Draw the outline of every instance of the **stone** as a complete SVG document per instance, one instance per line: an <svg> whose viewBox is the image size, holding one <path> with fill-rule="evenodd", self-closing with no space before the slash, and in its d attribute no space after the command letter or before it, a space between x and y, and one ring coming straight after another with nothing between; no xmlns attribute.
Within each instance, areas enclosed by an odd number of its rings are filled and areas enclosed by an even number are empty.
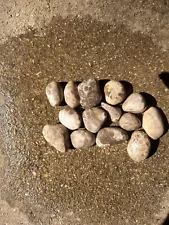
<svg viewBox="0 0 169 225"><path fill-rule="evenodd" d="M165 131L165 126L164 122L163 117L159 109L155 107L150 107L149 109L144 112L143 117L143 128L145 131L149 136L150 137L155 140L161 137Z"/></svg>
<svg viewBox="0 0 169 225"><path fill-rule="evenodd" d="M70 136L73 147L77 149L82 148L88 148L94 145L95 143L95 135L88 131L83 129L78 129L80 130L73 131L71 135Z"/></svg>
<svg viewBox="0 0 169 225"><path fill-rule="evenodd" d="M64 91L64 97L65 101L69 107L70 106L72 108L74 108L78 106L79 104L80 106L80 98L78 92L77 84L74 82L73 81L69 81L66 85Z"/></svg>
<svg viewBox="0 0 169 225"><path fill-rule="evenodd" d="M141 127L141 120L135 115L131 113L126 113L124 114L123 114L119 121L119 123L120 127L121 127L125 130L129 131L133 131Z"/></svg>
<svg viewBox="0 0 169 225"><path fill-rule="evenodd" d="M112 80L108 82L105 85L104 90L106 102L112 105L116 105L122 102L126 99L127 95L124 85L120 82L118 81Z"/></svg>
<svg viewBox="0 0 169 225"><path fill-rule="evenodd" d="M128 96L128 97L122 105L122 109L126 112L137 113L141 113L145 111L147 107L146 98L145 100L144 96L139 93L132 93L132 94Z"/></svg>
<svg viewBox="0 0 169 225"><path fill-rule="evenodd" d="M101 103L102 96L99 85L98 81L95 79L89 79L85 81L84 81L78 85L78 90L80 97L80 104L81 104L83 108L91 108Z"/></svg>
<svg viewBox="0 0 169 225"><path fill-rule="evenodd" d="M96 142L97 146L101 147L105 147L113 145L127 141L129 138L128 133L124 130L118 127L108 127L101 129L98 133L96 137Z"/></svg>
<svg viewBox="0 0 169 225"><path fill-rule="evenodd" d="M149 138L147 134L143 131L134 131L128 144L127 149L128 154L132 160L134 160L136 162L140 162L144 160L149 156L151 149L151 143Z"/></svg>
<svg viewBox="0 0 169 225"><path fill-rule="evenodd" d="M90 109L86 109L83 113L82 118L83 116L83 121L86 129L91 132L94 133L98 132L101 129L107 118L107 113L102 109L98 107L94 107Z"/></svg>
<svg viewBox="0 0 169 225"><path fill-rule="evenodd" d="M68 107L64 109L59 112L59 121L66 127L71 130L75 130L79 128L80 128L82 119L81 118L79 114L73 109L69 107Z"/></svg>
<svg viewBox="0 0 169 225"><path fill-rule="evenodd" d="M70 141L68 129L66 128L61 124L56 124L58 125L45 125L42 132L44 137L47 142L57 150L61 152L65 152L66 150L70 148Z"/></svg>
<svg viewBox="0 0 169 225"><path fill-rule="evenodd" d="M47 85L46 90L46 94L50 104L54 107L60 105L63 100L63 89L61 85L60 84L60 83L53 81Z"/></svg>
<svg viewBox="0 0 169 225"><path fill-rule="evenodd" d="M117 123L122 115L122 111L120 107L116 106L111 106L108 104L103 102L102 101L101 106L108 114L110 118L113 123Z"/></svg>

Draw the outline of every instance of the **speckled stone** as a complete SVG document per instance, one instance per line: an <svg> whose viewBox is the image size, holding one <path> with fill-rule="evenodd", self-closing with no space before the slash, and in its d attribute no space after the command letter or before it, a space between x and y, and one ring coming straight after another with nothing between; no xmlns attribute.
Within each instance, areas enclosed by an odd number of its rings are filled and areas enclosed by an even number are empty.
<svg viewBox="0 0 169 225"><path fill-rule="evenodd" d="M80 103L80 98L78 92L77 84L75 82L71 81L69 81L66 85L64 91L64 95L65 101L67 104L68 105L72 108L73 108L77 107Z"/></svg>
<svg viewBox="0 0 169 225"><path fill-rule="evenodd" d="M111 106L108 104L103 102L102 101L101 106L108 114L112 122L116 123L117 122L118 122L122 114L122 111L120 107L116 106Z"/></svg>
<svg viewBox="0 0 169 225"><path fill-rule="evenodd" d="M102 109L98 107L93 107L95 108L87 109L83 112L82 118L83 117L84 124L86 129L93 133L95 133L99 131L105 122L107 118L107 113Z"/></svg>
<svg viewBox="0 0 169 225"><path fill-rule="evenodd" d="M68 130L69 129L65 128L62 124L59 124L55 125L45 125L42 132L45 139L48 143L56 149L61 152L65 152L70 146L70 142Z"/></svg>
<svg viewBox="0 0 169 225"><path fill-rule="evenodd" d="M59 121L66 127L71 130L75 130L79 128L80 128L81 124L81 120L82 122L80 115L73 109L69 107L68 107L64 109L59 112Z"/></svg>
<svg viewBox="0 0 169 225"><path fill-rule="evenodd" d="M149 109L144 112L143 117L143 128L150 137L155 140L161 137L163 134L165 130L165 128L163 118L161 113L159 109L155 107L150 107Z"/></svg>
<svg viewBox="0 0 169 225"><path fill-rule="evenodd" d="M98 133L96 138L96 142L97 146L102 147L104 147L114 145L128 140L129 138L128 133L124 130L118 127L108 127L101 129Z"/></svg>
<svg viewBox="0 0 169 225"><path fill-rule="evenodd" d="M83 108L91 108L97 105L101 102L102 96L100 90L99 84L97 80L95 79L89 79L85 81L84 81L78 85L78 90L80 97L80 102Z"/></svg>
<svg viewBox="0 0 169 225"><path fill-rule="evenodd" d="M129 131L133 131L141 127L141 120L135 115L131 113L126 113L124 114L123 114L119 121L119 125L125 130Z"/></svg>
<svg viewBox="0 0 169 225"><path fill-rule="evenodd" d="M144 112L147 107L146 98L145 100L144 96L139 93L132 93L125 101L122 105L122 109L126 112L136 113L140 113Z"/></svg>
<svg viewBox="0 0 169 225"><path fill-rule="evenodd" d="M95 144L95 137L93 133L92 135L92 133L88 131L83 129L79 129L79 130L74 131L70 136L73 147L77 149L80 148L86 148L90 147Z"/></svg>
<svg viewBox="0 0 169 225"><path fill-rule="evenodd" d="M124 86L121 82L113 80L110 81L105 84L104 90L106 102L112 105L116 105L124 101L127 96L127 94Z"/></svg>
<svg viewBox="0 0 169 225"><path fill-rule="evenodd" d="M127 151L130 158L137 162L143 161L145 159L149 156L151 148L151 144L150 140L148 136L145 132L141 131L134 131L132 135L127 147Z"/></svg>
<svg viewBox="0 0 169 225"><path fill-rule="evenodd" d="M50 104L54 107L60 105L63 99L63 89L61 85L60 84L60 83L53 81L47 85L46 90L46 94Z"/></svg>

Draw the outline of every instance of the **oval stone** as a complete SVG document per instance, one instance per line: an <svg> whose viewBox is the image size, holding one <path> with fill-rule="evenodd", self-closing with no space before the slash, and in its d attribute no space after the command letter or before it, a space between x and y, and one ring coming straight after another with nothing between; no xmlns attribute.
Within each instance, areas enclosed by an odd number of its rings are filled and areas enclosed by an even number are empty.
<svg viewBox="0 0 169 225"><path fill-rule="evenodd" d="M141 120L135 115L131 113L126 113L124 114L123 114L119 121L119 125L125 130L129 131L133 131L141 127Z"/></svg>
<svg viewBox="0 0 169 225"><path fill-rule="evenodd" d="M71 81L69 81L66 85L64 91L64 95L65 101L69 107L70 106L72 108L73 108L77 107L80 103L80 98L78 92L77 84L75 82Z"/></svg>
<svg viewBox="0 0 169 225"><path fill-rule="evenodd" d="M61 85L60 84L60 83L53 81L47 85L46 90L46 94L50 104L54 107L60 105L63 100L63 89Z"/></svg>
<svg viewBox="0 0 169 225"><path fill-rule="evenodd" d="M103 102L102 101L101 106L108 114L112 122L116 123L117 122L118 122L122 114L122 111L120 107L116 106L111 106L108 104Z"/></svg>

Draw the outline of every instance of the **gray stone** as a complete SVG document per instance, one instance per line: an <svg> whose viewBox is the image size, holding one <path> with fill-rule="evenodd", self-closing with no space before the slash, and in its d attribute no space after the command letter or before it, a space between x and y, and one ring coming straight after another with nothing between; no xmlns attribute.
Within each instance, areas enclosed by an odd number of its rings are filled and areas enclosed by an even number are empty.
<svg viewBox="0 0 169 225"><path fill-rule="evenodd" d="M46 90L46 94L50 104L54 107L60 105L63 100L63 89L61 85L59 85L61 84L54 81L53 81L47 85Z"/></svg>
<svg viewBox="0 0 169 225"><path fill-rule="evenodd" d="M143 117L143 128L150 137L155 140L161 137L163 134L165 130L165 127L162 115L159 109L155 107L150 107L149 109L144 112Z"/></svg>
<svg viewBox="0 0 169 225"><path fill-rule="evenodd" d="M148 136L145 132L141 131L134 131L132 135L127 147L127 150L128 154L132 160L137 161L135 162L140 162L147 158L149 156L151 148L151 144L150 140Z"/></svg>
<svg viewBox="0 0 169 225"><path fill-rule="evenodd" d="M116 106L110 106L109 104L102 102L101 105L102 108L108 113L110 118L113 123L114 123L118 122L120 118L122 115L122 111L120 107Z"/></svg>
<svg viewBox="0 0 169 225"><path fill-rule="evenodd" d="M128 131L133 131L141 127L141 120L135 115L131 113L126 113L124 114L123 114L119 121L119 125L124 129Z"/></svg>
<svg viewBox="0 0 169 225"><path fill-rule="evenodd" d="M59 112L59 121L66 127L71 130L75 130L79 128L80 128L81 124L81 120L82 122L80 115L73 109L69 107L68 107L64 109Z"/></svg>
<svg viewBox="0 0 169 225"><path fill-rule="evenodd" d="M68 105L72 108L74 108L78 106L79 104L80 106L80 99L78 91L77 84L75 82L71 81L69 81L65 87L64 91L64 95L65 101L67 104Z"/></svg>
<svg viewBox="0 0 169 225"><path fill-rule="evenodd" d="M126 112L136 113L140 113L144 112L147 107L147 104L145 99L144 96L139 93L132 93L125 101L122 105L122 109Z"/></svg>
<svg viewBox="0 0 169 225"><path fill-rule="evenodd" d="M73 147L77 149L80 148L86 148L90 147L95 144L95 137L93 133L92 135L92 133L88 131L83 129L79 129L79 130L74 131L70 136Z"/></svg>
<svg viewBox="0 0 169 225"><path fill-rule="evenodd" d="M58 124L56 125L45 125L42 132L45 139L48 143L56 149L61 152L65 152L66 150L70 148L70 142L68 130L69 129L65 128L62 124Z"/></svg>
<svg viewBox="0 0 169 225"><path fill-rule="evenodd" d="M112 105L116 105L124 101L127 96L126 91L124 86L121 82L113 80L110 81L105 84L104 90L106 102Z"/></svg>
<svg viewBox="0 0 169 225"><path fill-rule="evenodd" d="M93 107L95 108L87 109L83 112L83 117L82 115L84 123L86 129L93 133L95 133L99 131L105 122L107 118L107 113L102 109L98 107Z"/></svg>
<svg viewBox="0 0 169 225"><path fill-rule="evenodd" d="M89 79L85 81L84 81L78 85L78 90L80 97L80 102L83 108L91 108L99 104L100 104L102 97L100 90L99 84L97 80L93 79Z"/></svg>
<svg viewBox="0 0 169 225"><path fill-rule="evenodd" d="M129 138L128 133L122 129L118 127L108 127L101 129L98 133L96 139L96 144L100 147L105 147L113 145L127 141Z"/></svg>

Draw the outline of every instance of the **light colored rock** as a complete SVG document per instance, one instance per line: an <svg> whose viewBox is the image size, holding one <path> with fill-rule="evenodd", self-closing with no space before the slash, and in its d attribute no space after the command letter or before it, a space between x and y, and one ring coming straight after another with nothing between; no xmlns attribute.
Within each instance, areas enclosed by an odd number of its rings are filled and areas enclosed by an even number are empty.
<svg viewBox="0 0 169 225"><path fill-rule="evenodd" d="M132 93L125 101L122 105L122 109L126 112L136 113L140 113L144 112L147 107L146 98L145 100L144 96L139 93Z"/></svg>
<svg viewBox="0 0 169 225"><path fill-rule="evenodd" d="M126 113L124 114L123 114L119 121L119 125L125 130L129 131L133 131L141 127L141 120L135 115L131 113Z"/></svg>
<svg viewBox="0 0 169 225"><path fill-rule="evenodd" d="M120 107L116 106L110 106L109 104L102 102L101 105L102 108L108 113L111 120L111 121L115 123L119 121L119 120L122 115L122 111Z"/></svg>
<svg viewBox="0 0 169 225"><path fill-rule="evenodd" d="M81 124L81 120L82 122L80 115L73 109L69 107L68 107L64 109L59 112L59 121L66 127L71 130L75 130L79 128L80 128Z"/></svg>
<svg viewBox="0 0 169 225"><path fill-rule="evenodd" d="M54 81L53 81L47 85L46 90L46 94L50 104L54 107L60 105L63 99L63 89L61 85L59 85L61 84Z"/></svg>
<svg viewBox="0 0 169 225"><path fill-rule="evenodd" d="M124 86L121 82L113 80L110 81L105 84L104 90L106 102L112 105L116 105L124 101L127 96L127 94Z"/></svg>
<svg viewBox="0 0 169 225"><path fill-rule="evenodd" d="M80 103L80 99L78 91L77 84L75 82L71 81L69 81L66 85L64 91L64 95L65 101L67 104L68 105L72 108L73 108L77 107Z"/></svg>
<svg viewBox="0 0 169 225"><path fill-rule="evenodd" d="M97 80L95 79L89 79L85 81L84 81L78 85L78 90L80 97L80 102L83 108L91 108L97 105L101 102L102 96L100 90L99 84Z"/></svg>
<svg viewBox="0 0 169 225"><path fill-rule="evenodd" d="M45 139L48 143L56 149L61 152L65 152L66 150L70 148L70 142L68 130L69 129L65 128L62 124L58 124L56 125L45 125L42 132Z"/></svg>
<svg viewBox="0 0 169 225"><path fill-rule="evenodd" d="M93 107L95 108L87 109L83 112L82 118L83 116L83 121L86 129L93 133L95 133L99 131L105 122L107 118L107 113L102 109L98 107Z"/></svg>
<svg viewBox="0 0 169 225"><path fill-rule="evenodd" d="M151 148L151 144L150 140L148 136L145 132L141 131L134 131L132 135L127 147L127 151L130 158L137 162L143 161L145 159L149 156Z"/></svg>
<svg viewBox="0 0 169 225"><path fill-rule="evenodd" d="M95 137L93 133L92 135L92 133L88 131L83 129L79 129L79 130L74 131L70 136L73 147L77 149L80 148L86 148L90 147L95 144Z"/></svg>
<svg viewBox="0 0 169 225"><path fill-rule="evenodd" d="M143 128L150 137L155 140L161 137L163 134L165 130L165 128L163 118L161 113L159 109L155 107L150 107L149 109L144 112L143 117Z"/></svg>
<svg viewBox="0 0 169 225"><path fill-rule="evenodd" d="M101 147L105 147L117 144L123 142L127 141L129 138L128 133L122 129L118 127L108 127L101 129L98 133L96 138L96 142L97 146Z"/></svg>

